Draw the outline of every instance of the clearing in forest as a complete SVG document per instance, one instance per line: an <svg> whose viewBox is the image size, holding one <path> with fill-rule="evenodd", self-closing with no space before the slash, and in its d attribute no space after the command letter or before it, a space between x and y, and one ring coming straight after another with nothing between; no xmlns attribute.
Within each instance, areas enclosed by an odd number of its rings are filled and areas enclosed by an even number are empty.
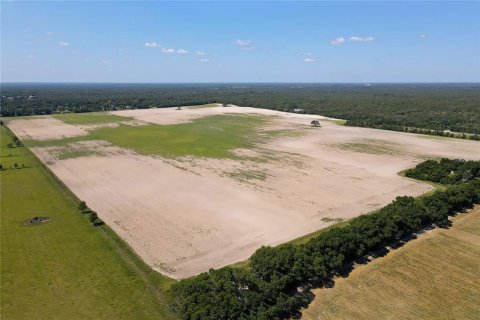
<svg viewBox="0 0 480 320"><path fill-rule="evenodd" d="M118 111L90 116L102 119L101 123L86 123L87 115L47 116L33 119L9 120L8 125L80 199L84 200L113 229L154 269L175 278L183 278L246 259L261 245L275 245L296 239L332 224L382 207L401 194L415 196L432 189L430 185L400 177L397 173L428 158L446 157L472 159L480 159L479 142L449 139L432 140L419 135L337 125L337 121L318 116L232 106L210 106L201 108L189 107ZM322 127L311 127L311 120L320 120ZM50 124L42 127L42 121Z"/></svg>

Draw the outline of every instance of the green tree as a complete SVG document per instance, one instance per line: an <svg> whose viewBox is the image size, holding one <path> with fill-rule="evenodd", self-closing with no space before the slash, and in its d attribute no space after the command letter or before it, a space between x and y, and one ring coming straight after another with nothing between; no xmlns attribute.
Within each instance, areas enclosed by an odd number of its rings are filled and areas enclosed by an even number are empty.
<svg viewBox="0 0 480 320"><path fill-rule="evenodd" d="M93 210L90 214L89 219L91 223L95 224L98 218L98 216L96 212L94 211Z"/></svg>
<svg viewBox="0 0 480 320"><path fill-rule="evenodd" d="M85 201L81 201L79 204L78 209L79 207L79 209L82 213L86 211L87 210L87 206Z"/></svg>

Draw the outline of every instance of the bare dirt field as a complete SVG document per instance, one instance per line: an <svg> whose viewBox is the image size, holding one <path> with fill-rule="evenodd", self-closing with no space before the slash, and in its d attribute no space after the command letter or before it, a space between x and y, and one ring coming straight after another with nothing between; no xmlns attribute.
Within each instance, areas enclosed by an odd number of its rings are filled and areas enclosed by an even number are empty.
<svg viewBox="0 0 480 320"><path fill-rule="evenodd" d="M31 119L26 118L15 120L10 122L9 127L20 139L30 139L39 141L46 140L68 138L87 134L87 132L77 126L71 125L50 117L36 117Z"/></svg>
<svg viewBox="0 0 480 320"><path fill-rule="evenodd" d="M279 135L270 134L269 139L255 141L253 147L231 150L238 156L229 158L209 158L192 156L172 157L142 154L94 137L90 140L69 144L70 153L65 153L62 146L32 146L33 150L66 185L124 239L143 259L157 270L174 278L183 278L246 259L261 245L276 245L315 231L342 219L347 219L380 208L400 195L419 195L430 190L432 186L400 177L397 173L428 158L443 157L473 159L480 159L479 142L451 139L441 139L418 135L370 129L341 126L320 116L292 114L268 110L232 106L177 110L173 108L118 111L114 115L134 118L136 126L153 124L168 125L193 122L197 119L216 115L252 113L269 117L268 124L255 134L262 136L262 129L277 130ZM20 137L41 140L55 132L60 139L69 135L62 132L63 128L77 127L53 119L49 126L43 126L44 133L29 120L9 120L8 126ZM312 128L309 124L312 119L320 119L322 128ZM204 130L214 130L213 126L206 126Z"/></svg>

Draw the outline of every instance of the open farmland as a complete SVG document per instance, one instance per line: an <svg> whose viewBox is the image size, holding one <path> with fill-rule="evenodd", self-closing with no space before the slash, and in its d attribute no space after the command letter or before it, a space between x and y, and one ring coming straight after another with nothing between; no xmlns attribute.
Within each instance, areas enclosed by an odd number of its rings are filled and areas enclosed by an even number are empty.
<svg viewBox="0 0 480 320"><path fill-rule="evenodd" d="M477 142L451 139L436 139L410 134L341 126L334 121L311 115L301 115L251 108L210 106L201 108L129 110L102 114L101 121L74 114L64 118L41 117L10 120L8 125L79 198L83 200L149 264L156 270L175 278L181 278L246 259L260 246L279 244L305 235L338 221L377 209L392 201L398 195L419 195L431 189L430 185L400 177L397 173L428 158L442 157L480 159L480 149ZM312 119L320 119L322 128L314 128L309 125Z"/></svg>
<svg viewBox="0 0 480 320"><path fill-rule="evenodd" d="M389 253L384 257L374 260L367 265L358 267L352 271L348 277L336 279L334 287L313 290L316 297L312 303L303 313L303 319L369 319L373 318L388 319L477 319L480 312L478 298L480 294L480 280L478 276L480 272L480 207L470 212L453 218L453 227L449 229L436 229L421 235L418 239L409 242L402 247Z"/></svg>

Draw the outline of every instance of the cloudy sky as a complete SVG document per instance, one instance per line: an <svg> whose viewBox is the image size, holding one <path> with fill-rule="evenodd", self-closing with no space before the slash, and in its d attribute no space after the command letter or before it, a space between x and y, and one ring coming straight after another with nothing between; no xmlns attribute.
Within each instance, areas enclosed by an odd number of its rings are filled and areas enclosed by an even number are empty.
<svg viewBox="0 0 480 320"><path fill-rule="evenodd" d="M480 2L447 2L443 1L421 2L364 1L348 2L183 2L91 1L87 2L5 1L1 0L1 82L29 81L62 82L476 82L480 81Z"/></svg>

